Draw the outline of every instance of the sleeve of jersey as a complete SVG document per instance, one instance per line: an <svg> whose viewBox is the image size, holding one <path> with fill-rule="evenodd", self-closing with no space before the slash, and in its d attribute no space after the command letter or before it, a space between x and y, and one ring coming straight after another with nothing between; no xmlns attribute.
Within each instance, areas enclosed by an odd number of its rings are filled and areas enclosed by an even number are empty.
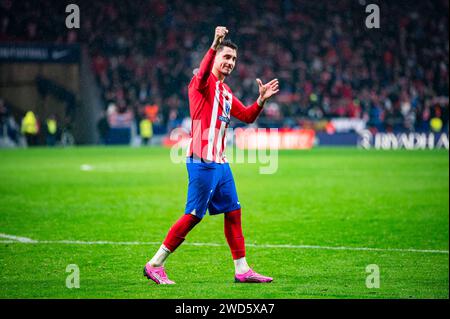
<svg viewBox="0 0 450 319"><path fill-rule="evenodd" d="M231 114L232 116L246 123L253 123L256 119L262 110L263 108L258 105L256 101L250 106L248 107L244 106L242 102L237 98L234 95L232 101Z"/></svg>
<svg viewBox="0 0 450 319"><path fill-rule="evenodd" d="M200 65L200 67L195 80L194 85L196 89L203 89L208 83L208 79L213 67L216 54L216 51L210 48L205 55Z"/></svg>

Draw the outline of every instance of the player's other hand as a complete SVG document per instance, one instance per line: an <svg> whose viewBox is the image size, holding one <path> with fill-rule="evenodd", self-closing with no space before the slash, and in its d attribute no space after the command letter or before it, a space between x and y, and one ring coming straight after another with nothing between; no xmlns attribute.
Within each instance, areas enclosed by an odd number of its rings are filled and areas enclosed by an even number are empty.
<svg viewBox="0 0 450 319"><path fill-rule="evenodd" d="M277 78L276 80L276 78L265 84L263 84L261 80L259 78L255 80L258 84L259 90L259 94L258 102L260 105L264 104L267 100L277 93L279 92L279 83Z"/></svg>
<svg viewBox="0 0 450 319"><path fill-rule="evenodd" d="M215 35L213 43L211 47L215 50L217 49L220 44L221 44L228 32L228 30L227 28L222 26L218 26L215 30Z"/></svg>

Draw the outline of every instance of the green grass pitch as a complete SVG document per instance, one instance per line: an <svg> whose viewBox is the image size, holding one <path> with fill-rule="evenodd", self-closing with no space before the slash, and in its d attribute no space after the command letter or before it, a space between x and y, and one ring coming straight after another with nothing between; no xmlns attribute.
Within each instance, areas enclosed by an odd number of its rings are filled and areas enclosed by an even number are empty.
<svg viewBox="0 0 450 319"><path fill-rule="evenodd" d="M259 164L231 164L243 210L243 226L249 263L257 271L274 277L274 283L261 285L235 284L233 280L233 263L223 233L223 216L207 216L189 235L185 243L169 259L166 266L170 278L178 283L173 286L159 286L152 284L142 275L142 268L184 209L187 186L186 165L171 163L168 149L159 148L97 147L80 147L65 149L34 149L0 150L0 298L449 298L449 156L447 151L372 151L343 148L319 148L308 151L284 151L279 154L278 172L272 175L259 174ZM66 285L66 267L69 263L78 265L80 272L80 288L68 289ZM380 288L366 288L366 265L377 264L380 271ZM34 243L23 243L10 236L26 237L38 241ZM83 164L91 165L92 170L80 170ZM198 246L193 243L218 244L214 246ZM381 250L352 250L356 248L377 248ZM347 247L343 249L324 249L327 247Z"/></svg>

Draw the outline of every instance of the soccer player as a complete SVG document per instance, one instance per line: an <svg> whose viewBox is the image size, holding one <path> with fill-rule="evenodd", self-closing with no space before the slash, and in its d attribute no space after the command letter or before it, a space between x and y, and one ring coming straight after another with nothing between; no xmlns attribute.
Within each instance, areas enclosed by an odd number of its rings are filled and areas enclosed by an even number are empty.
<svg viewBox="0 0 450 319"><path fill-rule="evenodd" d="M279 83L276 78L266 84L262 83L260 79L256 79L259 89L259 97L251 106L247 107L233 95L231 90L224 82L234 69L237 57L237 46L232 42L224 39L228 32L227 27L219 26L215 30L215 36L212 44L202 61L199 69L190 82L188 94L192 121L191 140L188 148L186 164L189 178L187 201L184 214L170 229L163 243L151 260L144 266L144 275L158 284L175 284L168 277L165 271L164 264L167 258L185 239L190 230L201 221L208 209L210 215L224 214L224 232L235 264L235 282L258 283L272 282L272 278L260 275L251 269L248 265L246 259L244 238L241 225L241 210L232 173L224 153L226 144L226 130L230 121L230 115L246 123L253 123L261 111L266 101L279 91Z"/></svg>

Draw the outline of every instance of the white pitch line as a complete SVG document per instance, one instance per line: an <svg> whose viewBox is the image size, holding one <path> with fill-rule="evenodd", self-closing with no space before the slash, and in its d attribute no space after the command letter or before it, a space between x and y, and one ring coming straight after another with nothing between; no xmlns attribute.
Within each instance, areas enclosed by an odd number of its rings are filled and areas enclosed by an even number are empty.
<svg viewBox="0 0 450 319"><path fill-rule="evenodd" d="M24 237L20 237L12 235L4 234L5 233L0 233L0 238L4 238L9 239L13 241L24 243L35 243L38 242L29 238Z"/></svg>
<svg viewBox="0 0 450 319"><path fill-rule="evenodd" d="M300 249L311 249L332 250L355 251L371 251L413 253L428 253L449 254L448 250L417 249L411 248L402 249L398 248L383 248L361 247L330 246L306 245L269 244L251 244L249 243L245 246L259 248L277 248ZM35 240L25 237L21 237L0 233L0 238L12 239L13 240L0 241L0 243L14 243L37 244L61 244L84 245L160 245L162 242L141 242L137 241L127 242L103 241L90 241L68 240ZM225 244L215 243L206 243L186 242L182 245L197 246L204 246L215 247L226 246Z"/></svg>
<svg viewBox="0 0 450 319"><path fill-rule="evenodd" d="M396 248L383 248L361 247L356 247L334 246L327 246L305 245L270 245L272 244L259 245L245 244L248 246L252 246L256 247L260 246L264 246L264 248L286 248L309 249L313 249L334 250L338 250L361 251L374 251L397 252L402 252L425 253L434 253L449 254L449 250L440 250L420 249L408 248L404 249Z"/></svg>

